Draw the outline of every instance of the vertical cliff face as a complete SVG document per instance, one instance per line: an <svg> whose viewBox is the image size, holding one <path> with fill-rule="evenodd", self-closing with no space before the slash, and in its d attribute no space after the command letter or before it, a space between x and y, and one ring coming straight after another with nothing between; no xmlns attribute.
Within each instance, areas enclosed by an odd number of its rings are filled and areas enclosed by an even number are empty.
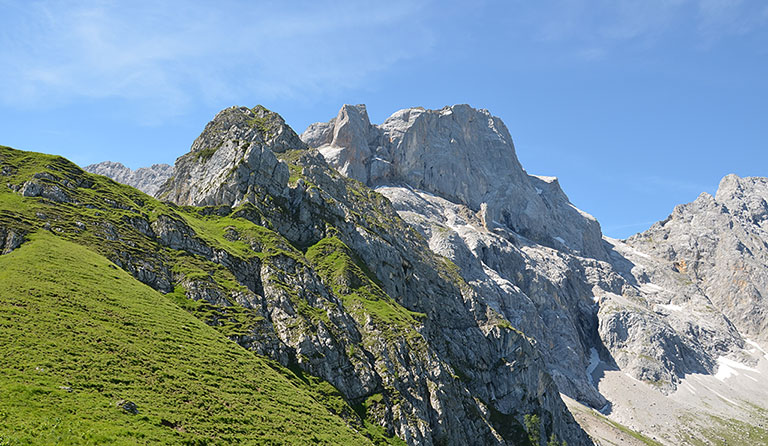
<svg viewBox="0 0 768 446"><path fill-rule="evenodd" d="M190 153L177 159L175 174L157 194L179 205L224 205L240 209L236 215L274 230L296 249L290 260L262 264L250 307L265 308L266 328L240 340L241 344L324 379L333 384L351 403L364 406L366 419L411 444L527 444L533 431L524 427L526 418L535 415L540 442L553 436L574 446L591 444L566 409L533 341L490 305L462 277L454 264L432 252L426 240L399 217L389 200L357 182L341 176L294 134L277 115L262 109L230 108L218 114L195 142ZM364 108L348 108L337 131L318 125L316 131L340 142L369 137L368 128L359 124L367 120ZM274 346L266 349L260 339L275 339ZM235 277L249 277L248 273L233 268ZM358 168L352 160L348 169Z"/></svg>
<svg viewBox="0 0 768 446"><path fill-rule="evenodd" d="M605 258L599 225L594 218L572 206L554 178L530 176L524 171L517 158L511 136L503 122L485 110L477 110L463 104L436 110L417 108L399 110L380 125L370 125L364 105L345 105L336 117L327 123L312 124L302 135L303 140L322 153L330 164L344 174L372 187L406 185L444 198L482 213L486 226L506 228L543 245L599 259Z"/></svg>

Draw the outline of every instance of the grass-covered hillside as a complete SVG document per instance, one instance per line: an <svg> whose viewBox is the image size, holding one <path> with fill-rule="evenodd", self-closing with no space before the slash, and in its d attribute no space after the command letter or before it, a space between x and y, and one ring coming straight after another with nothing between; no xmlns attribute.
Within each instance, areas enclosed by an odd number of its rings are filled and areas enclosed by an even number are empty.
<svg viewBox="0 0 768 446"><path fill-rule="evenodd" d="M369 444L369 437L383 441L383 435L360 420L348 402L327 382L286 368L231 341L266 322L258 310L237 303L253 294L248 277L234 277L232 265L254 265L297 256L295 250L275 232L234 216L207 215L205 209L181 209L100 176L88 174L63 158L0 147L0 253L0 337L0 445L84 444Z"/></svg>
<svg viewBox="0 0 768 446"><path fill-rule="evenodd" d="M368 442L315 400L318 396L290 381L280 367L245 350L174 304L171 300L138 281L101 256L88 249L45 232L31 234L31 240L18 249L0 257L0 370L0 444L231 444L235 443L282 444L364 444ZM117 406L121 400L136 404L136 414Z"/></svg>

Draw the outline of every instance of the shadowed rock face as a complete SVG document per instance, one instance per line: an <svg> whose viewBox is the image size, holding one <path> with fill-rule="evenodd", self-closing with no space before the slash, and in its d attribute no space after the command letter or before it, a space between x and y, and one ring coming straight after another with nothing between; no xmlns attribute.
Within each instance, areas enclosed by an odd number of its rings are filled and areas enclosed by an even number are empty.
<svg viewBox="0 0 768 446"><path fill-rule="evenodd" d="M173 175L173 167L167 164L155 164L150 167L144 167L134 170L131 169L118 162L105 161L103 162L86 166L83 169L89 172L109 177L120 183L129 185L138 189L150 195L154 195L161 185L169 178Z"/></svg>

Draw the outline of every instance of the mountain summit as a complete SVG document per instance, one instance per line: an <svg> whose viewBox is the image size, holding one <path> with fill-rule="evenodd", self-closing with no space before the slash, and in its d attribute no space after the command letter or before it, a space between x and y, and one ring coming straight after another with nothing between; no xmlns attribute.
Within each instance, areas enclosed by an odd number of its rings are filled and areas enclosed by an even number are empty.
<svg viewBox="0 0 768 446"><path fill-rule="evenodd" d="M572 206L554 178L528 175L518 161L512 139L504 123L486 110L479 110L466 105L456 105L438 110L428 110L418 107L397 111L380 125L370 124L365 105L345 105L331 121L311 125L301 136L308 145L320 151L329 163L340 172L371 187L406 184L413 188L438 195L478 213L489 228L502 227L547 246L571 250L598 259L605 258L599 225L593 217Z"/></svg>

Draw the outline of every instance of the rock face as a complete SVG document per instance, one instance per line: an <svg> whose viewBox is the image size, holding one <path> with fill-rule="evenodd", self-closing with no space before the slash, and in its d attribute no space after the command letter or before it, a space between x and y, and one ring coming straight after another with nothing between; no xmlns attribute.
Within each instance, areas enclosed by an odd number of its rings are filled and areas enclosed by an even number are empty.
<svg viewBox="0 0 768 446"><path fill-rule="evenodd" d="M572 206L554 178L529 175L521 168L505 125L487 112L462 105L433 110L417 108L398 111L380 125L370 125L364 105L346 106L330 122L311 125L301 136L343 174L363 182L389 198L399 215L427 239L432 250L451 259L482 302L532 338L561 392L594 408L609 410L616 395L602 395L597 389L602 370L617 368L663 393L673 392L684 377L693 374L715 374L721 356L749 362L744 353L748 336L765 345L767 259L768 235L766 231L766 179L725 177L715 198L704 194L694 203L676 208L672 216L624 242L603 237L594 219Z"/></svg>
<svg viewBox="0 0 768 446"><path fill-rule="evenodd" d="M627 241L631 246L667 261L673 271L696 285L699 293L707 297L713 307L723 314L742 335L763 342L768 341L768 285L768 244L768 179L756 177L740 178L735 175L729 175L722 179L715 197L705 193L692 203L676 207L673 213L665 220L654 225L647 231L632 237Z"/></svg>
<svg viewBox="0 0 768 446"><path fill-rule="evenodd" d="M150 195L154 195L161 185L169 178L173 175L173 167L167 164L154 164L150 167L144 167L134 170L131 169L118 162L105 161L99 163L86 166L83 169L89 172L106 176L120 183L129 185L138 189Z"/></svg>
<svg viewBox="0 0 768 446"><path fill-rule="evenodd" d="M523 169L517 159L511 136L502 121L485 110L477 110L463 104L436 110L417 108L399 110L380 125L371 125L364 105L344 105L336 117L327 123L312 124L301 136L304 141L321 152L329 163L343 174L371 186L405 184L465 206L474 212L481 212L484 223L488 228L501 227L519 234L540 244L558 249L563 248L599 259L605 258L599 225L595 219L572 206L554 178L530 176Z"/></svg>
<svg viewBox="0 0 768 446"><path fill-rule="evenodd" d="M333 384L350 402L368 407L370 420L411 444L526 444L525 416L535 414L540 418L541 442L553 435L571 445L592 444L566 409L532 339L520 332L459 276L455 265L432 252L426 240L403 221L386 198L336 173L317 152L311 151L277 115L259 107L253 109L234 107L219 113L195 142L190 153L177 159L174 176L158 192L158 197L183 205L209 205L238 207L237 215L273 229L305 254L263 263L256 273L231 269L236 277L256 279L255 294L242 299L241 306L264 309L265 327L237 340L245 346L288 365L294 365ZM345 118L335 138L351 140L366 133L358 117ZM193 239L170 226L161 236L182 244ZM310 318L296 303L297 299L322 312ZM217 295L196 293L204 300L217 302ZM347 111L365 115L365 109L355 108Z"/></svg>
<svg viewBox="0 0 768 446"><path fill-rule="evenodd" d="M673 290L688 286L692 291L688 293L678 292L668 306L709 308L721 314L726 319L729 331L734 334L734 342L741 345L743 337L762 342L768 341L768 302L765 298L768 292L768 277L765 273L768 263L768 204L768 178L740 178L735 175L727 175L721 182L715 197L703 192L693 203L678 206L668 218L653 225L650 229L627 240L627 244L665 263L667 267L661 271L650 271L652 281ZM689 302L696 299L704 302Z"/></svg>
<svg viewBox="0 0 768 446"><path fill-rule="evenodd" d="M600 348L597 318L589 276L614 291L621 288L621 279L605 262L608 258L598 224L592 217L571 205L555 178L530 175L525 172L517 159L513 142L503 122L486 111L461 105L435 110L417 108L398 111L379 126L370 125L364 105L345 105L331 122L311 125L301 136L311 147L315 147L342 173L367 184L389 198L401 216L427 239L432 250L451 259L460 269L463 278L474 287L483 302L498 312L543 347L540 351L561 392L599 408L607 402L596 390L587 374L591 348Z"/></svg>
<svg viewBox="0 0 768 446"><path fill-rule="evenodd" d="M174 175L156 192L158 197L177 203L190 205L241 204L249 194L263 193L279 197L287 195L288 167L277 160L275 154L291 149L299 149L307 147L277 113L272 112L258 105L252 109L241 107L231 107L220 112L206 127L201 135L195 140L189 153L179 158L176 162Z"/></svg>
<svg viewBox="0 0 768 446"><path fill-rule="evenodd" d="M620 299L615 297L608 299L601 310L600 333L618 364L638 377L656 383L663 389L672 389L681 378L692 373L713 373L717 371L719 357L726 357L749 362L744 352L751 347L749 342L766 343L768 332L768 304L764 297L768 291L768 234L765 221L768 216L768 181L764 178L741 178L729 174L721 182L715 198L704 192L692 203L678 206L668 218L623 242L611 241L621 261L614 262L615 268L636 285L637 292Z"/></svg>

